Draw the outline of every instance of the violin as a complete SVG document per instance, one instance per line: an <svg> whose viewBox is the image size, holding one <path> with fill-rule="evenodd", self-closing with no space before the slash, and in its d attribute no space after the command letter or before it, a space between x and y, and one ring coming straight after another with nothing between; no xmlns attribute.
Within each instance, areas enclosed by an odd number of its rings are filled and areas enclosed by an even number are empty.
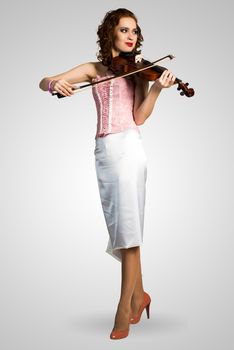
<svg viewBox="0 0 234 350"><path fill-rule="evenodd" d="M118 56L114 57L110 68L113 72L113 73L118 75L131 72L136 74L140 77L149 81L154 81L160 77L161 75L167 68L154 64L158 62L158 60L154 62L150 62L144 59L139 55L139 61L136 54L121 52ZM182 90L179 95L185 95L188 97L192 97L194 94L194 89L188 87L189 83L183 83L181 79L176 78L174 84L178 84L177 90ZM167 58L173 59L174 57L173 55L169 55L159 60Z"/></svg>
<svg viewBox="0 0 234 350"><path fill-rule="evenodd" d="M136 74L140 77L149 81L153 81L159 78L161 75L167 68L155 64L167 58L173 59L175 57L172 55L168 55L157 60L153 62L150 62L144 59L139 55L128 53L121 52L119 55L113 58L109 69L115 74L115 76L104 79L72 88L72 90L78 90L73 92L78 92L84 89L97 84L101 84L107 81L129 76L135 74ZM189 83L183 83L181 79L176 78L174 84L178 84L177 90L182 90L179 95L190 97L194 96L194 89L188 87ZM55 95L59 98L67 97L57 92L52 92L52 95Z"/></svg>

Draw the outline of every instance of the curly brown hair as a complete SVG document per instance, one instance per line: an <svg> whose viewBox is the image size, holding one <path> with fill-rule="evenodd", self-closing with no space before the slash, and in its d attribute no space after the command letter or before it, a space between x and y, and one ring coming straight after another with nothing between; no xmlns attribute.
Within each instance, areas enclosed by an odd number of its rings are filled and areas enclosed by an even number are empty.
<svg viewBox="0 0 234 350"><path fill-rule="evenodd" d="M132 51L133 54L138 54L142 51L136 51L142 44L140 43L144 40L141 33L141 29L137 23L137 19L135 15L130 10L123 8L118 9L107 12L102 22L98 27L97 33L98 37L97 43L100 48L97 54L98 59L102 64L106 66L110 66L112 59L113 34L115 28L118 24L121 17L131 17L136 21L137 27L138 36L137 41L135 47Z"/></svg>

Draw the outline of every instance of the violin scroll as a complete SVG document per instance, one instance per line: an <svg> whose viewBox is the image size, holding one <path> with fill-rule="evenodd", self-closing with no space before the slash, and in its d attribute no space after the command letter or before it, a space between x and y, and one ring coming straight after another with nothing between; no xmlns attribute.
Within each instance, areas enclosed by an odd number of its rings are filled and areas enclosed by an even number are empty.
<svg viewBox="0 0 234 350"><path fill-rule="evenodd" d="M184 83L181 81L177 83L179 84L178 85L177 89L178 91L183 90L180 93L181 96L186 95L184 96L190 97L194 96L194 92L195 93L193 88L188 88L189 83Z"/></svg>

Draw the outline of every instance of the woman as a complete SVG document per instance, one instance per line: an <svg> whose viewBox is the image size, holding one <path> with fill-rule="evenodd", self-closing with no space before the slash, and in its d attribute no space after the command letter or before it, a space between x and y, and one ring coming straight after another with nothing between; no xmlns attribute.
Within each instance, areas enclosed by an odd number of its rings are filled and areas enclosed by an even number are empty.
<svg viewBox="0 0 234 350"><path fill-rule="evenodd" d="M151 299L148 293L144 292L142 280L140 253L140 246L143 241L143 234L145 195L145 186L147 174L146 159L138 126L143 124L150 115L157 99L162 89L170 87L174 84L175 77L169 70L165 70L160 77L149 87L149 82L134 75L129 78L120 78L94 85L92 89L96 104L98 116L95 151L96 171L101 201L109 236L109 241L106 251L121 262L122 277L120 298L116 312L114 326L110 335L110 339L119 339L129 336L129 325L139 322L142 312L146 308L148 318ZM55 91L65 96L72 96L75 83L100 81L114 75L110 68L113 58L117 56L122 52L129 53L137 53L143 39L140 28L137 23L137 18L131 11L122 8L107 12L97 31L99 48L98 62L90 62L79 65L64 73L42 79L39 86L44 91Z"/></svg>

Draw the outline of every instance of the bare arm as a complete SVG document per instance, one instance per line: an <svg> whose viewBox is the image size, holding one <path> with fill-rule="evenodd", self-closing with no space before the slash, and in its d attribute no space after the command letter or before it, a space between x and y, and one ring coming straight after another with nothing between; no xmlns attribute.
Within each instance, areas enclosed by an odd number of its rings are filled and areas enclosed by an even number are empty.
<svg viewBox="0 0 234 350"><path fill-rule="evenodd" d="M165 70L160 77L154 83L149 90L145 88L138 84L135 90L136 97L135 98L136 103L134 103L134 118L137 125L140 125L144 123L146 119L150 116L153 110L156 101L162 89L163 88L167 88L173 85L176 78L169 70Z"/></svg>
<svg viewBox="0 0 234 350"><path fill-rule="evenodd" d="M96 63L92 62L88 62L90 63L85 63L77 66L63 73L54 76L46 77L41 80L39 84L40 89L44 91L48 91L48 86L50 81L52 81L51 88L56 91L65 96L68 96L74 94L72 90L73 84L84 82L91 82L92 78L96 77Z"/></svg>
<svg viewBox="0 0 234 350"><path fill-rule="evenodd" d="M139 118L137 118L138 112L137 112L139 108L147 96L148 95L149 83L148 81L140 78L136 75L134 76L135 82L135 90L134 109L134 117L136 124L139 124L138 121Z"/></svg>

